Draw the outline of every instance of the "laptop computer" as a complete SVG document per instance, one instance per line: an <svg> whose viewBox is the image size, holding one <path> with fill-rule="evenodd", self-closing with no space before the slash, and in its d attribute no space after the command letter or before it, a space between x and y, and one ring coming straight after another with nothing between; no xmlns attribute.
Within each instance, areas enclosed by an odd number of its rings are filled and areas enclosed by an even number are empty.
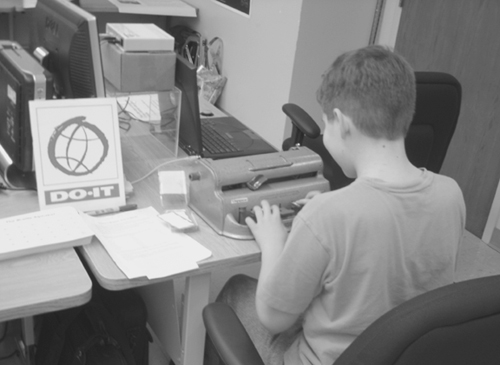
<svg viewBox="0 0 500 365"><path fill-rule="evenodd" d="M204 158L218 159L259 154L276 152L275 148L268 143L261 137L235 118L230 116L216 117L201 117L199 107L197 77L196 66L177 54L175 82L177 88L182 91L181 104L181 111L179 133L179 146L189 155L199 155Z"/></svg>

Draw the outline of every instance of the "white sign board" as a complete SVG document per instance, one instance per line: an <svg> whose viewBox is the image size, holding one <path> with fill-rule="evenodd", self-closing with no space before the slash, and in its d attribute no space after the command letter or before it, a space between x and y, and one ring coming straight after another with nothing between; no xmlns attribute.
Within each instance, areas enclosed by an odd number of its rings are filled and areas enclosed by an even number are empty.
<svg viewBox="0 0 500 365"><path fill-rule="evenodd" d="M33 140L33 147L39 204L41 209L67 205L73 206L81 211L115 208L125 204L124 181L116 98L90 98L84 99L40 100L30 101L30 117Z"/></svg>

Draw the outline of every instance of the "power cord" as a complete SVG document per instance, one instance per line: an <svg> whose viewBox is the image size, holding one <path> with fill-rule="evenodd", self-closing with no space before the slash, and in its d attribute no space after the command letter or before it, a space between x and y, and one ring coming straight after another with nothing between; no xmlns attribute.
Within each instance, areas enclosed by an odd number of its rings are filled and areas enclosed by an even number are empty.
<svg viewBox="0 0 500 365"><path fill-rule="evenodd" d="M101 44L105 42L113 44L120 44L122 43L119 39L112 35L106 33L102 33L98 35L100 36L99 37Z"/></svg>
<svg viewBox="0 0 500 365"><path fill-rule="evenodd" d="M145 175L142 177L134 181L130 182L133 185L145 179L151 175L161 167L171 163L178 162L193 160L199 159L201 157L199 156L188 156L188 157L177 159L173 159L165 162L157 166Z"/></svg>

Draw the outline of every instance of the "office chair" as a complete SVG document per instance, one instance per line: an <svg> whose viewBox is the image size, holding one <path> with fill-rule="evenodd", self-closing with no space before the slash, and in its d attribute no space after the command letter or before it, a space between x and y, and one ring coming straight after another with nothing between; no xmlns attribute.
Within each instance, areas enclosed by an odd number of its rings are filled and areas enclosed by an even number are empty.
<svg viewBox="0 0 500 365"><path fill-rule="evenodd" d="M498 343L500 336L500 274L461 282L445 286L420 295L392 309L380 317L359 335L334 363L334 365L430 365L496 365L500 363L500 347ZM206 306L203 311L203 318L209 337L226 365L263 365L262 360L240 322L230 307L225 304L215 302Z"/></svg>
<svg viewBox="0 0 500 365"><path fill-rule="evenodd" d="M414 117L405 140L406 149L409 160L417 167L424 167L428 170L437 173L441 168L456 127L460 111L462 91L460 82L452 75L441 72L415 72L416 84L416 104ZM340 168L327 151L323 144L319 128L311 117L296 104L285 104L282 109L291 120L293 124L291 137L286 139L281 147L286 150L297 144L306 146L317 153L322 157L324 165L323 175L329 182L332 190L340 188L350 184L353 180L345 176Z"/></svg>

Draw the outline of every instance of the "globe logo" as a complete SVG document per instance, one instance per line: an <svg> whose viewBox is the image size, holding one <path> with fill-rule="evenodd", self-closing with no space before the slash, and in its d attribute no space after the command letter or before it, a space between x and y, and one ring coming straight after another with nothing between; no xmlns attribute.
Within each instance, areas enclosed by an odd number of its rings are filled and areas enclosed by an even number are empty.
<svg viewBox="0 0 500 365"><path fill-rule="evenodd" d="M96 126L86 121L84 116L80 116L69 119L55 128L48 145L48 156L53 166L67 175L74 176L81 176L91 174L100 166L107 156L109 148L109 144L103 132Z"/></svg>

